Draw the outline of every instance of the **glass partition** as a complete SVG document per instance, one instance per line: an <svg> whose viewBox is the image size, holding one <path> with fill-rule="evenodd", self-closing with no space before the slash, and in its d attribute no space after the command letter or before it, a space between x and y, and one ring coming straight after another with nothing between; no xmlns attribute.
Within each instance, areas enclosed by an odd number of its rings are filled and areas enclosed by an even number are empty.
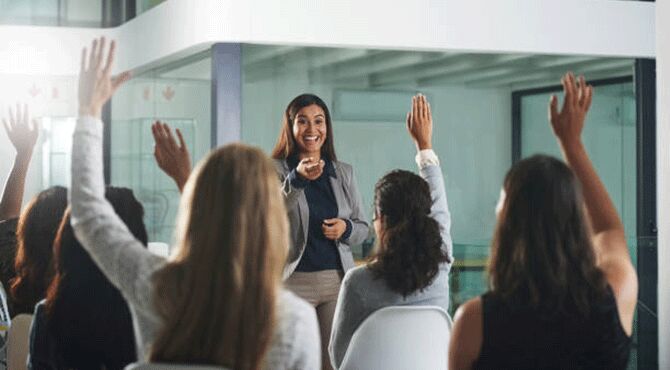
<svg viewBox="0 0 670 370"><path fill-rule="evenodd" d="M594 81L594 95L582 135L582 139L597 171L608 191L623 221L633 264L637 266L638 241L636 228L637 204L637 168L636 145L637 141L636 122L636 101L634 87L631 78L617 78L608 80ZM527 157L537 153L547 154L562 158L557 144L547 120L547 103L552 94L557 94L562 90L558 85L543 89L517 92L515 101L520 112L519 131L521 157ZM637 351L640 335L636 317L634 326L633 349L629 363L629 369L637 369ZM639 307L643 304L639 300L638 308L649 311L649 307Z"/></svg>
<svg viewBox="0 0 670 370"><path fill-rule="evenodd" d="M627 236L632 242L636 237L636 201L637 197L636 182L637 169L636 154L636 101L631 77L606 81L595 81L593 102L589 111L582 138L597 171L615 204L624 224ZM520 125L521 157L527 157L538 153L549 154L562 159L560 151L547 120L547 103L552 94L559 94L560 89L550 88L545 91L536 92L532 91L520 92ZM631 246L630 250L635 263L636 249Z"/></svg>
<svg viewBox="0 0 670 370"><path fill-rule="evenodd" d="M150 241L157 242L171 243L180 196L179 191L173 181L158 168L153 155L154 141L151 131L151 124L157 120L167 123L174 129L179 128L182 132L191 154L194 164L210 150L211 120L211 60L208 53L194 56L178 62L152 70L135 78L122 87L116 94L112 103L111 146L111 183L117 186L125 186L134 190L135 195L142 203L145 209L145 219Z"/></svg>
<svg viewBox="0 0 670 370"><path fill-rule="evenodd" d="M633 60L594 57L514 54L500 55L360 49L314 48L286 46L243 45L242 137L245 142L259 146L269 153L277 140L283 113L289 101L300 93L310 92L319 95L329 106L332 115L336 150L339 159L352 164L368 215L372 214L373 189L377 180L390 170L398 168L416 171L415 149L406 131L405 118L413 94L420 92L429 97L434 117L434 148L442 163L452 219L455 262L451 277L452 312L464 301L484 292L486 288L484 272L495 221L494 210L504 175L512 163L512 93L519 90L555 85L567 70L583 73L590 79L632 75ZM634 130L634 115L629 100L634 101L629 85L614 91L599 91L593 105L609 105L607 95L620 102L619 119ZM628 197L624 211L628 226L636 224L629 211L635 207L634 170L611 174L612 182L619 175L619 190L633 195L631 209ZM619 138L620 148L615 152L603 152L629 164L635 162L634 139L626 134ZM534 114L541 111L541 120L533 118L543 129L548 127L546 112L548 98L528 96L534 103L523 103ZM547 148L547 142L534 137L530 129L523 132L525 146ZM354 249L355 258L364 259L375 241L372 233L367 241ZM602 112L605 117L617 112Z"/></svg>
<svg viewBox="0 0 670 370"><path fill-rule="evenodd" d="M101 27L103 8L103 0L98 0L0 0L0 24L25 25L54 26L79 27Z"/></svg>

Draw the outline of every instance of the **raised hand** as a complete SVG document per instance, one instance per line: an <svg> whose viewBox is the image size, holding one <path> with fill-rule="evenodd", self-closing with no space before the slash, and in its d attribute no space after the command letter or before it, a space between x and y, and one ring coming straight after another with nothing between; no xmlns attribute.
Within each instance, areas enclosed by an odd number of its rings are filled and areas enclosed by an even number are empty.
<svg viewBox="0 0 670 370"><path fill-rule="evenodd" d="M322 228L325 237L330 240L339 240L346 230L346 223L344 220L337 218L327 219L323 221Z"/></svg>
<svg viewBox="0 0 670 370"><path fill-rule="evenodd" d="M112 41L108 52L106 58L104 58L106 39L104 37L93 41L92 44L90 54L87 55L87 48L82 49L78 92L79 106L79 116L89 115L96 118L100 118L103 105L107 102L118 88L126 81L130 78L130 72L125 72L115 77L110 76L115 56L115 42ZM103 67L103 59L106 60Z"/></svg>
<svg viewBox="0 0 670 370"><path fill-rule="evenodd" d="M410 134L416 145L418 150L431 149L432 147L432 130L433 126L431 108L425 96L421 94L418 94L412 98L412 105L411 110L407 115L407 127Z"/></svg>
<svg viewBox="0 0 670 370"><path fill-rule="evenodd" d="M561 80L564 92L564 100L562 109L558 111L558 101L556 96L552 95L549 106L549 118L554 134L562 144L571 143L581 140L581 133L584 126L585 117L591 105L593 90L592 86L586 84L583 75L576 81L573 73L567 73Z"/></svg>
<svg viewBox="0 0 670 370"><path fill-rule="evenodd" d="M182 134L180 130L176 128L176 132L179 142L175 140L169 125L156 121L152 126L152 133L155 140L154 155L159 168L162 170L175 181L181 192L191 172L191 161L190 154L186 145Z"/></svg>
<svg viewBox="0 0 670 370"><path fill-rule="evenodd" d="M301 160L297 166L296 170L299 175L305 179L312 181L317 179L322 175L325 164L326 163L322 160L317 161L314 157L309 157Z"/></svg>
<svg viewBox="0 0 670 370"><path fill-rule="evenodd" d="M37 141L39 134L39 126L36 120L30 120L28 109L27 105L16 104L16 111L13 111L11 107L9 109L9 118L7 119L3 118L3 125L8 136L17 153L17 156L26 156L30 158Z"/></svg>

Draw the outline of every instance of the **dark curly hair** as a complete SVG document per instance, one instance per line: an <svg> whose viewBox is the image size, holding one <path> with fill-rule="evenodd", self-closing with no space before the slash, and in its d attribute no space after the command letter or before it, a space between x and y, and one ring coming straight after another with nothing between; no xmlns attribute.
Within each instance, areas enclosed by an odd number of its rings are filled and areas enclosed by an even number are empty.
<svg viewBox="0 0 670 370"><path fill-rule="evenodd" d="M44 298L46 290L54 275L52 260L52 245L67 205L67 188L55 186L41 192L33 198L22 213L18 222L17 233L17 248L14 268L16 272L15 276L10 282L10 290L9 309L12 317L22 313L32 314L36 303Z"/></svg>
<svg viewBox="0 0 670 370"><path fill-rule="evenodd" d="M376 278L384 279L390 289L405 296L424 289L431 284L439 271L439 264L449 261L449 257L441 248L443 242L438 224L430 215L432 202L429 187L426 181L412 172L401 170L396 170L387 174L376 183L375 190L375 214L383 221L383 231L378 241L378 248L369 267Z"/></svg>

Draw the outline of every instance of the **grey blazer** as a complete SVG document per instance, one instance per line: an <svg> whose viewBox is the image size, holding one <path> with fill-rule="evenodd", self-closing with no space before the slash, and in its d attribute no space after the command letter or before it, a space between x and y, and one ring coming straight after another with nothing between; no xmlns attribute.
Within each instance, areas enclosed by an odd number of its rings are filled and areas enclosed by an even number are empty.
<svg viewBox="0 0 670 370"><path fill-rule="evenodd" d="M340 239L336 243L344 273L355 266L350 246L358 244L364 241L368 235L369 225L364 213L361 197L356 185L352 166L343 162L334 161L333 165L337 176L330 178L332 188L338 207L338 218L350 220L352 225L352 231L348 239ZM304 252L307 240L309 220L309 206L303 189L295 188L291 186L288 176L290 169L286 160L275 159L275 166L282 183L282 189L288 214L290 225L291 242L288 255L287 264L284 270L284 278L288 278L296 268Z"/></svg>

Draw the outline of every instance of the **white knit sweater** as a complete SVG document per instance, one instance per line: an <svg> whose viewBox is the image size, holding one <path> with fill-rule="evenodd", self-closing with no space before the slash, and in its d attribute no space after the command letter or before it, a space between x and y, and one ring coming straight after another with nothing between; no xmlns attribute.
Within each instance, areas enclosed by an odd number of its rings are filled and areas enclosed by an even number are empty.
<svg viewBox="0 0 670 370"><path fill-rule="evenodd" d="M120 291L130 306L140 361L145 361L152 343L162 324L152 305L153 287L150 277L166 263L166 259L153 254L143 247L118 217L104 196L105 188L103 173L102 148L102 122L92 117L80 117L77 122L73 141L70 196L72 225L78 239L104 274ZM265 369L319 369L321 365L320 340L317 319L313 307L288 291L283 290L279 298L279 324L275 331L273 342L266 357Z"/></svg>

